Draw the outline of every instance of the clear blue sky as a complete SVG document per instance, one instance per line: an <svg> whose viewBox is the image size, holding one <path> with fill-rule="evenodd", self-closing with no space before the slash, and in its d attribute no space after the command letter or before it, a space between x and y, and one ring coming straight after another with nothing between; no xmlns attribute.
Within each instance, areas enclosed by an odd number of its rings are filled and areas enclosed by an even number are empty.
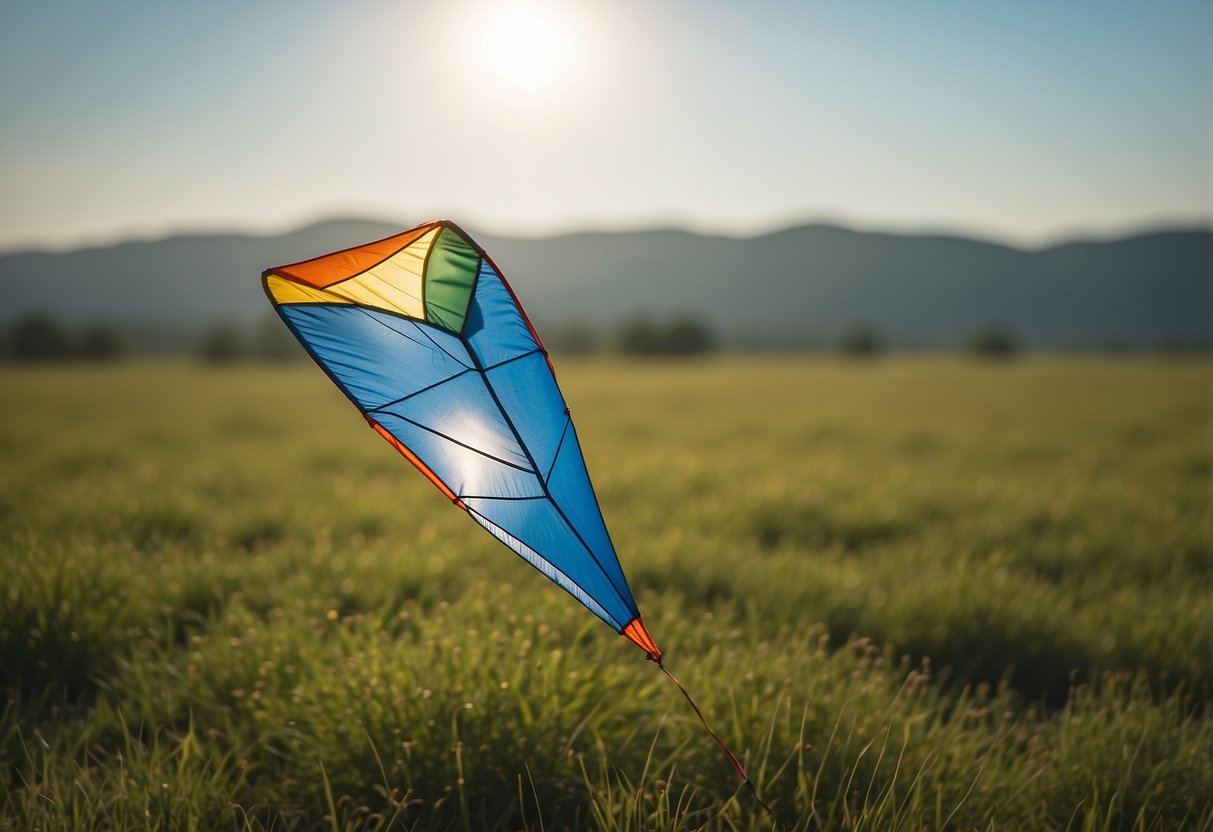
<svg viewBox="0 0 1213 832"><path fill-rule="evenodd" d="M384 2L380 0L185 3L136 1L10 2L0 7L0 250L33 243L59 247L193 229L277 229L335 213L411 222L442 215L491 231L535 233L585 227L633 227L654 222L746 234L805 219L831 218L870 228L964 230L1032 244L1078 231L1102 234L1169 221L1208 224L1213 217L1213 4L1206 0L1146 2L729 2L670 0Z"/></svg>

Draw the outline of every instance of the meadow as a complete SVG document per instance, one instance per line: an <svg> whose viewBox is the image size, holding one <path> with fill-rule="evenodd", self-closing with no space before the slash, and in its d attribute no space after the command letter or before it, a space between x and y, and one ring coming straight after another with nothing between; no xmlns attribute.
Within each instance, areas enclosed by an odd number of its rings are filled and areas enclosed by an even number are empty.
<svg viewBox="0 0 1213 832"><path fill-rule="evenodd" d="M1035 358L999 363L935 357L872 360L722 358L685 362L557 361L614 544L651 632L718 732L741 758L784 829L1213 830L1213 366L1203 360ZM220 370L186 363L130 363L104 367L0 368L0 753L6 788L0 799L0 829L379 830L752 830L773 828L677 692L643 654L472 523L378 437L314 366L255 364Z"/></svg>

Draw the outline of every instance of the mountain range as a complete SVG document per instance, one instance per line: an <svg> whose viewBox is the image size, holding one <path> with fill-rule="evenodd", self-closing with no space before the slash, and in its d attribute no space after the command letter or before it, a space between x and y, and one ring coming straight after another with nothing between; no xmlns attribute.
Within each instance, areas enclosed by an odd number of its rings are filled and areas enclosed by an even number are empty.
<svg viewBox="0 0 1213 832"><path fill-rule="evenodd" d="M703 322L734 343L775 346L829 339L848 325L865 322L895 346L954 347L982 326L999 325L1013 332L1026 347L1081 348L1115 343L1127 347L1147 347L1166 341L1206 349L1213 343L1213 229L1173 229L1098 241L1077 241L1031 250L960 236L878 233L814 223L752 237L714 236L667 229L576 233L539 238L502 237L469 229L502 269L539 328L578 322L604 330L641 315L657 321L684 316ZM98 321L122 325L197 328L222 320L249 324L268 311L258 274L269 265L292 262L397 233L403 226L368 220L330 220L278 235L191 234L62 252L16 251L0 255L0 324L39 310L68 323Z"/></svg>

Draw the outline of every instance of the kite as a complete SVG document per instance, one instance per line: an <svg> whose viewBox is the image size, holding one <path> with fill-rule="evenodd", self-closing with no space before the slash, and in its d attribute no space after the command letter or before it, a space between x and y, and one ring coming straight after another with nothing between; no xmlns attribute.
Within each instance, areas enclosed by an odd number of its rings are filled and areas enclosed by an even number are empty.
<svg viewBox="0 0 1213 832"><path fill-rule="evenodd" d="M662 655L644 625L610 539L589 478L573 422L540 339L497 266L464 232L449 221L435 221L370 244L264 271L262 284L280 316L318 365L361 411L368 424L470 517L656 661Z"/></svg>
<svg viewBox="0 0 1213 832"><path fill-rule="evenodd" d="M264 290L280 317L318 365L362 413L368 424L473 520L645 652L680 689L752 792L754 787L734 755L711 730L688 693L664 665L661 652L645 626L620 565L590 481L570 411L560 391L547 352L500 269L466 232L450 221L440 219L374 242L262 272Z"/></svg>

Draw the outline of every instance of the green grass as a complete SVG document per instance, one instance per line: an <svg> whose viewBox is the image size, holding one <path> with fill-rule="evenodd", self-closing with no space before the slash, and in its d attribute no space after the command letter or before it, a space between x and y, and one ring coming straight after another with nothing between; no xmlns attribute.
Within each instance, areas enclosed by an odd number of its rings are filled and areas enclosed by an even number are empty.
<svg viewBox="0 0 1213 832"><path fill-rule="evenodd" d="M1213 561L1213 366L1195 362L1032 360L997 366L936 359L874 361L724 360L685 364L557 363L618 552L652 634L788 829L1213 829ZM0 371L0 756L7 782L0 800L0 829L484 829L771 829L678 693L638 651L475 526L384 444L314 366L256 366L220 371L185 365L137 365Z"/></svg>

